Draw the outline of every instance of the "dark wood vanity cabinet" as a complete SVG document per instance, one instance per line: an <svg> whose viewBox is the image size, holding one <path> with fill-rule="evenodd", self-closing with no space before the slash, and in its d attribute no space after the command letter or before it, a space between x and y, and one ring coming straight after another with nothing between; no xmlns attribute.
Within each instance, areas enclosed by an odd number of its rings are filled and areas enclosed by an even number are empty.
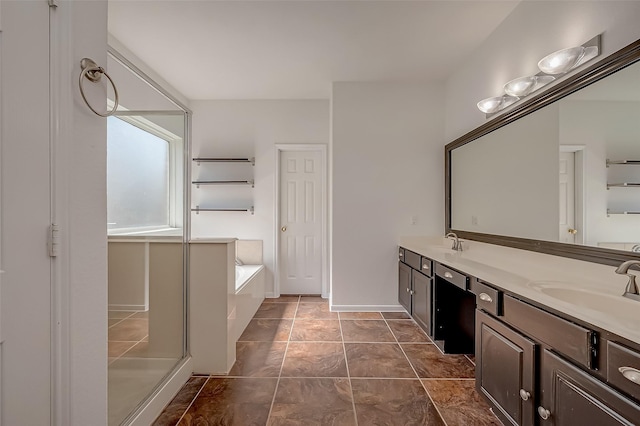
<svg viewBox="0 0 640 426"><path fill-rule="evenodd" d="M431 331L432 291L432 278L419 272L414 270L412 274L413 291L412 298L412 315L417 324L429 335L432 335Z"/></svg>
<svg viewBox="0 0 640 426"><path fill-rule="evenodd" d="M398 296L398 301L407 311L410 315L412 312L411 306L412 298L412 269L406 264L402 262L399 262Z"/></svg>
<svg viewBox="0 0 640 426"><path fill-rule="evenodd" d="M640 405L622 396L611 388L577 367L566 361L548 349L544 349L541 358L541 364L540 403L537 410L541 426L587 425L610 426L628 425L640 425Z"/></svg>
<svg viewBox="0 0 640 426"><path fill-rule="evenodd" d="M432 320L432 294L433 290L432 265L432 261L415 253L400 247L399 254L398 301L414 319L419 326L430 336L432 332L431 328Z"/></svg>
<svg viewBox="0 0 640 426"><path fill-rule="evenodd" d="M502 420L505 425L522 425L527 426L535 424L535 378L536 372L535 363L537 347L536 343L480 310L476 310L476 389L490 401L497 416Z"/></svg>
<svg viewBox="0 0 640 426"><path fill-rule="evenodd" d="M484 304L478 303L476 314L476 388L486 398L496 414L505 425L576 426L640 425L640 402L620 393L619 388L634 398L635 386L640 386L628 380L621 381L614 373L623 365L634 365L640 354L610 341L607 345L600 345L596 331L575 323L508 295L486 284L477 282L471 287L479 300L481 293ZM606 374L610 376L609 383L617 384L618 390L602 381L603 371L596 375L598 366L605 366L612 362L613 366L604 369ZM608 360L598 360L597 348L608 347ZM504 299L502 310L497 310L493 301Z"/></svg>

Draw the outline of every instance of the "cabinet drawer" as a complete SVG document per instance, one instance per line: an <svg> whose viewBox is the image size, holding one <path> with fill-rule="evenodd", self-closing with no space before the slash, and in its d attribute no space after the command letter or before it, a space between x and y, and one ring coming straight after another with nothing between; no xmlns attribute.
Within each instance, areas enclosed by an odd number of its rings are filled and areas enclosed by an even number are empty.
<svg viewBox="0 0 640 426"><path fill-rule="evenodd" d="M403 261L404 263L405 249L401 247L399 247L399 251L398 256L399 261Z"/></svg>
<svg viewBox="0 0 640 426"><path fill-rule="evenodd" d="M607 381L636 399L640 401L640 353L634 351L618 344L611 342L607 342Z"/></svg>
<svg viewBox="0 0 640 426"><path fill-rule="evenodd" d="M505 321L532 337L552 347L557 351L569 357L575 361L589 368L593 367L595 344L594 346L594 332L588 329L554 315L505 294L503 304L503 313Z"/></svg>
<svg viewBox="0 0 640 426"><path fill-rule="evenodd" d="M430 277L432 276L433 264L432 260L428 258L422 257L420 271L424 274Z"/></svg>
<svg viewBox="0 0 640 426"><path fill-rule="evenodd" d="M496 316L502 315L502 292L488 286L476 279L473 279L470 284L470 291L476 295L476 304L478 309L481 309Z"/></svg>
<svg viewBox="0 0 640 426"><path fill-rule="evenodd" d="M465 291L467 290L468 278L467 276L448 267L436 262L435 265L435 271L437 275Z"/></svg>
<svg viewBox="0 0 640 426"><path fill-rule="evenodd" d="M413 268L413 269L420 270L421 266L421 256L409 250L405 249L404 252L404 262Z"/></svg>

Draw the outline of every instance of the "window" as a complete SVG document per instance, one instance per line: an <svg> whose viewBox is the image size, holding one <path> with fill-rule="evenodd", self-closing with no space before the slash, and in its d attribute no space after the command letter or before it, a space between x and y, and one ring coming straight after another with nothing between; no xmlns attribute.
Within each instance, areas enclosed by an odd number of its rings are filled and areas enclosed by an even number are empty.
<svg viewBox="0 0 640 426"><path fill-rule="evenodd" d="M130 117L122 118L113 116L108 118L107 147L107 209L108 229L137 228L160 228L172 226L171 203L171 152L171 142L130 123L137 121Z"/></svg>

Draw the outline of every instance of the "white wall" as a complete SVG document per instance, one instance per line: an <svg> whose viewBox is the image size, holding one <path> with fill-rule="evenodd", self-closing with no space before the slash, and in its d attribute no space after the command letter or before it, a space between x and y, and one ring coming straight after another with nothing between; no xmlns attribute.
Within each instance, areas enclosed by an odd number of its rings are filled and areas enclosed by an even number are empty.
<svg viewBox="0 0 640 426"><path fill-rule="evenodd" d="M66 382L71 392L69 404L69 425L95 424L106 418L107 381L106 368L107 317L106 312L107 297L106 182L106 120L91 113L82 101L75 85L80 71L80 59L88 55L101 64L106 63L107 1L78 2L66 1L59 4L57 13L62 13L66 7L69 19L58 28L64 34L62 39L68 50L61 60L61 81L62 101L61 110L60 161L57 172L56 204L60 211L59 220L67 230L64 239L66 244L64 256L60 259L69 269L61 278L67 286L68 305L65 312L70 340L69 345L71 370ZM91 100L104 102L104 95Z"/></svg>
<svg viewBox="0 0 640 426"><path fill-rule="evenodd" d="M332 305L346 309L360 309L355 305L384 308L398 306L397 289L397 247L399 235L439 235L443 229L444 156L442 90L440 85L377 83L334 83L332 98L332 236ZM413 216L417 224L410 224Z"/></svg>
<svg viewBox="0 0 640 426"><path fill-rule="evenodd" d="M241 197L252 197L256 215L242 212L205 212L197 215L192 213L191 233L193 238L210 237L236 237L240 239L263 240L265 266L267 270L265 286L268 295L273 293L274 278L275 198L275 165L276 155L275 144L329 144L330 117L329 102L325 100L303 100L297 101L277 100L269 101L193 101L192 157L255 157L256 161L254 169L255 189L231 188ZM212 202L220 190L229 191L220 188L202 187L198 189L192 186L192 208L198 203ZM208 171L197 167L211 169L217 166L213 163L204 163L200 166L192 165L193 178Z"/></svg>
<svg viewBox="0 0 640 426"><path fill-rule="evenodd" d="M484 114L477 109L476 104L479 100L503 93L503 85L514 78L537 73L537 61L555 50L582 44L597 34L603 33L603 57L610 54L640 38L640 1L523 1L514 10L474 53L447 81L445 103L446 108L445 133L447 143L459 137L485 122Z"/></svg>

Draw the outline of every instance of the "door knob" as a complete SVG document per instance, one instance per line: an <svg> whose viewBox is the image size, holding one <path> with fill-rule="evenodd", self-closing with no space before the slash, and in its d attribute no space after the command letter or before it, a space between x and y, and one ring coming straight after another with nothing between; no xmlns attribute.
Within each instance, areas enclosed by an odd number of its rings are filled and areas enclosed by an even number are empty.
<svg viewBox="0 0 640 426"><path fill-rule="evenodd" d="M281 229L282 232L286 232L287 231L287 227L285 226L284 225Z"/></svg>
<svg viewBox="0 0 640 426"><path fill-rule="evenodd" d="M574 229L570 228L568 229L568 233L573 234L571 235L576 235L578 231L576 230L578 229Z"/></svg>

